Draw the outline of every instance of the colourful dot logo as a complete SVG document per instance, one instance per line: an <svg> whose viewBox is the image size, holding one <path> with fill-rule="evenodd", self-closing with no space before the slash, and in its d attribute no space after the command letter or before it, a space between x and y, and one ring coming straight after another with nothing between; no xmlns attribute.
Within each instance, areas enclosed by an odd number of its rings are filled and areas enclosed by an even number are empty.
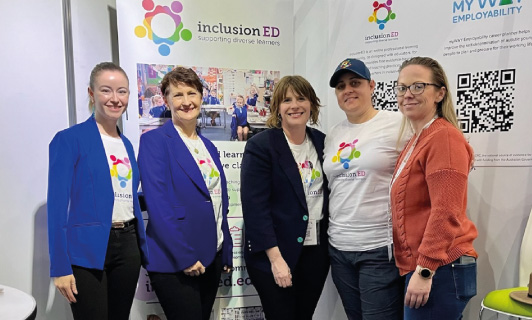
<svg viewBox="0 0 532 320"><path fill-rule="evenodd" d="M300 174L304 183L308 184L308 188L310 188L315 181L315 180L321 176L321 173L317 170L315 169L313 163L308 160L302 163L299 163Z"/></svg>
<svg viewBox="0 0 532 320"><path fill-rule="evenodd" d="M159 53L163 56L168 56L170 53L170 46L181 39L185 41L191 40L192 36L192 32L188 29L184 29L180 14L184 8L180 1L173 1L170 6L171 7L157 5L156 8L153 0L142 0L142 6L147 12L142 26L140 25L136 27L134 31L136 36L140 38L144 38L147 35L149 39L159 46L158 49ZM163 27L154 31L152 25L154 21L158 19L163 21L168 19L169 17L172 24L171 30L164 30L167 29ZM170 36L166 37L161 36L166 33L171 34Z"/></svg>
<svg viewBox="0 0 532 320"><path fill-rule="evenodd" d="M220 175L219 171L216 170L216 167L213 162L209 159L204 159L206 160L199 160L199 165L202 169L203 178L206 179L208 178L209 180L214 178L218 178Z"/></svg>
<svg viewBox="0 0 532 320"><path fill-rule="evenodd" d="M355 145L358 141L358 139L356 139L351 143L342 142L339 146L339 149L336 155L332 157L332 161L333 163L338 162L343 165L344 169L348 169L350 161L355 158L359 158L361 154L356 148ZM347 157L344 156L347 154Z"/></svg>
<svg viewBox="0 0 532 320"><path fill-rule="evenodd" d="M118 179L120 185L123 189L127 186L127 182L131 179L132 175L132 171L129 159L126 157L122 160L111 154L110 158L113 162L112 167L110 171L112 177Z"/></svg>
<svg viewBox="0 0 532 320"><path fill-rule="evenodd" d="M385 24L390 20L394 20L396 18L396 14L392 12L391 6L392 4L392 0L388 0L385 2L380 3L376 0L373 4L374 10L372 15L368 19L370 23L374 22L378 24L380 30L383 30L385 28Z"/></svg>

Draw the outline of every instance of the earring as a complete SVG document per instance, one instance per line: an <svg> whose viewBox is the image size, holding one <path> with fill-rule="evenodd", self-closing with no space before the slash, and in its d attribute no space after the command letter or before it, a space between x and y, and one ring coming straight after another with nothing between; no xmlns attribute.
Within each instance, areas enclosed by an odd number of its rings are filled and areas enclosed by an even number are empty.
<svg viewBox="0 0 532 320"><path fill-rule="evenodd" d="M278 121L281 122L282 122L282 118L280 114L278 114L277 117Z"/></svg>

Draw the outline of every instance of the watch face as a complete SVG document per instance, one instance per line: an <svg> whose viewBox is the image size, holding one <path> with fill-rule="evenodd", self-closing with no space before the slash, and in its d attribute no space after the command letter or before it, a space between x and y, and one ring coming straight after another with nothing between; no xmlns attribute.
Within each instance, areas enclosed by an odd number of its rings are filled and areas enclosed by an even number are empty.
<svg viewBox="0 0 532 320"><path fill-rule="evenodd" d="M420 273L422 277L426 278L430 278L431 274L431 271L428 269L421 269Z"/></svg>

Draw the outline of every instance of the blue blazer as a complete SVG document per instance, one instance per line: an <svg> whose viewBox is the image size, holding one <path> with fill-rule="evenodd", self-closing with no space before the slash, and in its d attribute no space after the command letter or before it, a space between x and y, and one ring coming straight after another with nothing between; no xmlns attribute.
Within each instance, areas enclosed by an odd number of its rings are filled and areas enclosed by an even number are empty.
<svg viewBox="0 0 532 320"><path fill-rule="evenodd" d="M273 128L255 135L247 142L242 161L241 172L241 198L244 221L245 243L244 257L247 265L271 274L271 265L264 250L278 246L282 256L291 269L295 268L302 249L308 223L308 210L302 182L298 167L283 133L282 129ZM320 244L327 245L328 211L328 184L324 174L323 187L324 200L323 207L323 218L320 225ZM307 132L315 148L323 169L323 152L325 135L321 132L307 127Z"/></svg>
<svg viewBox="0 0 532 320"><path fill-rule="evenodd" d="M149 216L146 233L148 245L150 249L150 260L146 267L148 271L171 273L182 271L199 261L206 267L212 263L217 252L217 228L210 195L198 166L171 121L167 121L163 126L145 133L141 136L138 161L141 173L142 187ZM232 266L232 241L227 221L228 199L226 180L216 147L207 139L200 135L220 173L222 188L222 229L224 237L222 252L223 265Z"/></svg>
<svg viewBox="0 0 532 320"><path fill-rule="evenodd" d="M86 121L57 133L49 145L49 168L47 205L48 219L50 264L50 276L55 277L72 274L72 265L95 269L103 270L112 220L112 214L114 202L114 194L109 166L107 161L104 147L95 119L91 117ZM139 183L139 173L133 148L129 140L124 135L120 134L126 148L132 169L133 177L132 191L133 195L134 214L137 219L137 229L139 245L141 250L143 265L147 262L148 254L143 220L137 195L137 191Z"/></svg>

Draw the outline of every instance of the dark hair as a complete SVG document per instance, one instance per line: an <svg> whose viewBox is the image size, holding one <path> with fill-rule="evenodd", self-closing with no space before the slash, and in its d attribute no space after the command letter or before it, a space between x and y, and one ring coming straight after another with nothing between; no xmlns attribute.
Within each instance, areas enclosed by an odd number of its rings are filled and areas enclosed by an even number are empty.
<svg viewBox="0 0 532 320"><path fill-rule="evenodd" d="M91 72L90 75L89 85L90 89L94 91L95 81L96 83L96 78L104 71L117 71L122 73L126 78L129 84L129 79L125 71L119 66L112 62L101 62L94 67ZM90 101L89 102L89 109L92 113L94 107Z"/></svg>
<svg viewBox="0 0 532 320"><path fill-rule="evenodd" d="M320 99L319 99L310 83L304 78L298 75L292 76L284 76L275 86L270 107L271 111L270 115L266 123L269 127L281 128L281 120L279 116L279 111L280 105L285 98L288 89L292 89L296 95L303 96L309 100L311 105L310 120L311 124L317 124L319 116Z"/></svg>
<svg viewBox="0 0 532 320"><path fill-rule="evenodd" d="M162 94L166 97L169 92L170 84L176 87L181 83L194 88L198 91L201 96L203 96L203 86L200 79L196 73L196 72L189 68L181 67L176 67L171 71L166 74L161 82L161 90Z"/></svg>

